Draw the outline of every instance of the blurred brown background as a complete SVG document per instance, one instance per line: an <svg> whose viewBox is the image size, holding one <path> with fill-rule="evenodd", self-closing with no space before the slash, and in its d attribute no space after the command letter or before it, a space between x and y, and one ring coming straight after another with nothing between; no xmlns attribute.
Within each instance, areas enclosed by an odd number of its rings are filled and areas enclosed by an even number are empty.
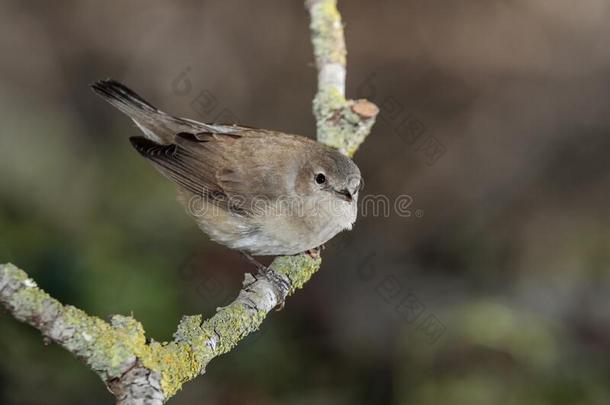
<svg viewBox="0 0 610 405"><path fill-rule="evenodd" d="M186 385L172 404L606 404L610 394L610 158L610 4L607 0L413 1L340 1L348 45L348 96L371 96L383 112L356 159L366 180L365 194L410 195L412 216L361 217L353 232L339 235L326 248L322 271L279 312L271 314L261 330L233 352L211 362L206 375ZM235 297L248 264L237 253L208 242L175 201L173 187L132 150L127 138L138 133L130 121L95 96L87 85L106 76L123 81L165 111L205 121L235 119L246 124L314 136L311 102L316 87L307 15L300 1L79 1L31 2L3 0L0 6L0 259L23 267L56 298L104 318L113 313L134 313L155 340L170 339L181 314L209 313ZM45 347L38 333L2 313L0 317L0 404L109 404L113 400L95 375L57 346ZM445 153L432 155L421 145L433 142Z"/></svg>

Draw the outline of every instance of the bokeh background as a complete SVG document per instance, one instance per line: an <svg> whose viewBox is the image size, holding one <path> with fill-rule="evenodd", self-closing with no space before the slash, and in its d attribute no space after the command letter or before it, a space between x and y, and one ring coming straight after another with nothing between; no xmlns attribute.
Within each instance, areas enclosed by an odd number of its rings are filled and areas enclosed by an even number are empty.
<svg viewBox="0 0 610 405"><path fill-rule="evenodd" d="M410 216L362 216L352 232L338 235L325 249L323 268L304 289L289 299L284 310L270 315L262 329L232 352L211 362L206 375L186 385L172 404L607 404L610 397L610 88L610 4L607 0L365 1L341 1L348 46L348 97L370 96L383 110L371 135L355 158L366 179L365 194L411 197ZM173 187L132 150L127 138L139 132L130 121L95 96L87 86L95 80L110 77L121 80L170 113L206 121L229 121L314 136L311 102L316 85L306 12L301 1L77 1L31 2L0 1L0 258L23 267L56 298L104 318L114 313L135 314L154 340L169 340L182 314L210 313L235 297L248 264L238 254L211 242L193 224L175 200ZM56 345L45 346L38 333L2 312L0 316L0 404L111 404L113 399L95 375Z"/></svg>

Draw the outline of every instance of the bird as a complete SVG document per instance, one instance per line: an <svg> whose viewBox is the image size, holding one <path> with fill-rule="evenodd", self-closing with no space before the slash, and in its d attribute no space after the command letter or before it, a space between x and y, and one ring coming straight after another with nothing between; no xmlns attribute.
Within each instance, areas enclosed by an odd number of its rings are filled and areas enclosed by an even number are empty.
<svg viewBox="0 0 610 405"><path fill-rule="evenodd" d="M94 92L129 117L141 131L143 135L128 138L134 149L176 186L178 199L203 232L216 242L240 252L257 264L253 256L270 256L293 255L305 252L315 256L326 242L342 231L351 230L356 220L358 195L363 185L360 169L352 160L335 149L307 137L237 124L205 123L170 115L156 108L128 87L115 80L108 79L95 82L91 86Z"/></svg>

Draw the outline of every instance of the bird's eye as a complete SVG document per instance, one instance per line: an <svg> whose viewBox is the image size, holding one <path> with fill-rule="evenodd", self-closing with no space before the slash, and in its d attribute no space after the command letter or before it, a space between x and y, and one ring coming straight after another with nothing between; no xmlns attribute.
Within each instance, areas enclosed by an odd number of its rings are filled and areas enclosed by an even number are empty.
<svg viewBox="0 0 610 405"><path fill-rule="evenodd" d="M326 176L324 174L320 173L319 173L315 176L315 180L317 184L324 184L326 181Z"/></svg>

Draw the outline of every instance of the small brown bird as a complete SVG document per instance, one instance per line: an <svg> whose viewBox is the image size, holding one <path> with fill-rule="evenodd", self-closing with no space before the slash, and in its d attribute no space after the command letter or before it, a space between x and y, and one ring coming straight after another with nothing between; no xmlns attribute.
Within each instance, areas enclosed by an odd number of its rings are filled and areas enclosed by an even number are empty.
<svg viewBox="0 0 610 405"><path fill-rule="evenodd" d="M247 254L258 255L289 255L312 250L322 245L343 230L351 228L357 217L357 197L362 184L360 171L352 160L333 149L305 137L238 125L208 124L169 115L157 109L127 87L113 80L105 80L92 84L93 91L130 117L146 136L130 137L133 147L166 177L176 184L179 198L204 232L208 234L214 241Z"/></svg>

